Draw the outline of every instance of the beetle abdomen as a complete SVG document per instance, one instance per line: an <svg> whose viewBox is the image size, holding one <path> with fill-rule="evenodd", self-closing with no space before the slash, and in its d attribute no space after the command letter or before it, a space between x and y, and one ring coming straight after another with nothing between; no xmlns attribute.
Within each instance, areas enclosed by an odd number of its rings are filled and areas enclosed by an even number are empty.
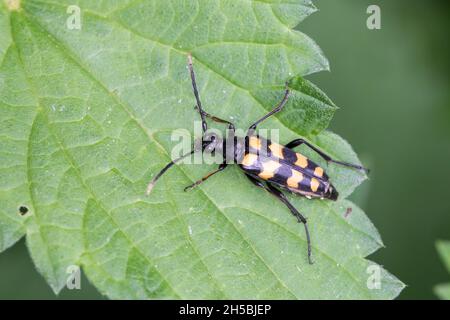
<svg viewBox="0 0 450 320"><path fill-rule="evenodd" d="M322 168L303 155L281 145L273 143L268 140L260 138L256 136L250 136L245 151L240 167L249 174L260 179L272 182L293 192L312 197L321 197L335 200L337 197L337 193L329 181L328 177Z"/></svg>

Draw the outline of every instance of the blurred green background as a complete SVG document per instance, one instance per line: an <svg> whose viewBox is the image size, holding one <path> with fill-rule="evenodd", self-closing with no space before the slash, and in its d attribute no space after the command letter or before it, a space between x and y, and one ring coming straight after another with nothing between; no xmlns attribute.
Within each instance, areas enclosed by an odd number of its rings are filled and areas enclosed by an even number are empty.
<svg viewBox="0 0 450 320"><path fill-rule="evenodd" d="M439 238L450 239L450 186L450 128L449 57L450 3L446 1L403 0L389 1L343 0L338 1L315 0L320 11L304 21L298 28L314 39L324 51L331 63L331 73L321 73L308 77L329 95L340 108L332 123L331 129L350 141L362 159L372 170L369 180L352 195L353 200L364 208L380 232L386 247L370 257L384 266L408 285L399 298L406 299L435 299L432 289L435 284L449 281L450 276L445 270L435 250L434 241ZM81 290L65 290L56 298L41 276L35 271L23 240L0 255L0 298L55 299L102 298L84 277ZM367 8L372 3L381 7L381 30L368 30L366 26Z"/></svg>
<svg viewBox="0 0 450 320"><path fill-rule="evenodd" d="M349 141L361 157L372 170L369 180L351 197L364 209L378 229L386 246L370 257L384 266L408 285L399 298L406 299L436 299L431 288L437 283L450 280L437 254L434 243L437 238L450 239L450 167L450 125L449 56L450 5L448 1L393 0L381 1L349 0L332 1L320 0L315 2L320 11L305 21L299 28L318 42L331 63L331 73L322 73L308 77L329 95L341 109L336 113L331 128ZM372 3L381 7L381 30L369 30L366 26L366 9Z"/></svg>

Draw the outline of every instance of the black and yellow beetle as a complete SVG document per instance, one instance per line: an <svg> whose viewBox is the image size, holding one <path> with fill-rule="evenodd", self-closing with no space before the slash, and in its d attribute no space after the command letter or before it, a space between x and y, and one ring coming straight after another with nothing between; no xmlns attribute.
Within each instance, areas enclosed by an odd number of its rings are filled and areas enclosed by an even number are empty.
<svg viewBox="0 0 450 320"><path fill-rule="evenodd" d="M221 154L224 160L217 169L184 189L186 190L195 187L213 175L225 169L230 163L238 165L253 184L266 190L277 198L288 207L291 212L305 228L308 251L308 260L311 264L311 242L306 219L289 201L281 189L310 198L318 198L336 201L338 197L338 192L323 169L305 156L292 150L303 143L313 150L329 163L330 162L345 166L367 171L363 166L334 160L304 139L296 139L283 146L258 136L255 132L256 126L272 115L282 110L289 98L289 90L287 84L283 99L273 110L265 115L250 126L245 137L241 138L235 136L235 126L230 122L211 115L203 110L197 88L191 55L188 55L188 63L194 95L197 103L196 108L200 114L202 122L203 136L199 147L167 164L150 182L147 189L147 195L150 193L156 182L170 167L182 159L198 151ZM228 134L225 140L215 133L207 131L206 118L228 125Z"/></svg>

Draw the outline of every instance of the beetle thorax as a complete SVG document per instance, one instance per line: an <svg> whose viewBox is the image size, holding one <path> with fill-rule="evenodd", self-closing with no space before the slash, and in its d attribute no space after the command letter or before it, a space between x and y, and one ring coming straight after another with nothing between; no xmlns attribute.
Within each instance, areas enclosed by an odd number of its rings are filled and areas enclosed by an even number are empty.
<svg viewBox="0 0 450 320"><path fill-rule="evenodd" d="M225 139L214 133L206 133L203 137L203 151L207 153L216 154L221 154L228 164L239 163L242 159L244 155L245 151L245 142L244 138L237 137L232 133Z"/></svg>

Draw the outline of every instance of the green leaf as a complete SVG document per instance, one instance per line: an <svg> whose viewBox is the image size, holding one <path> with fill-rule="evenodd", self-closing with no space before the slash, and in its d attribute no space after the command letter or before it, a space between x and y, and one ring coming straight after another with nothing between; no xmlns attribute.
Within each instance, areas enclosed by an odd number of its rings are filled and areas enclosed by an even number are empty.
<svg viewBox="0 0 450 320"><path fill-rule="evenodd" d="M349 144L335 134L325 131L336 107L320 90L300 76L328 69L328 62L311 38L292 28L315 9L309 0L252 1L248 0L150 1L83 1L7 0L0 9L0 170L0 250L5 250L24 235L34 264L56 293L66 285L68 266L79 265L99 291L111 298L259 298L272 299L340 298L395 298L403 288L402 283L379 266L381 287L370 290L367 285L369 266L377 265L363 258L383 246L379 234L363 211L345 199L366 177L358 171L330 165L327 171L343 199L335 203L291 197L293 202L309 219L315 265L307 264L304 230L284 207L261 190L253 187L235 166L189 193L182 189L210 170L212 166L180 165L168 172L155 187L150 197L144 195L147 182L167 162L174 143L170 138L172 129L184 128L192 132L192 124L198 117L186 67L186 54L192 51L201 96L206 110L220 117L233 119L238 127L244 128L264 114L281 98L283 83L289 79L294 96L283 113L264 122L261 128L278 128L283 143L303 135L336 159L360 163ZM81 9L81 30L67 28L67 7L76 3ZM20 205L30 209L25 215L19 215ZM324 165L317 156L299 148Z"/></svg>
<svg viewBox="0 0 450 320"><path fill-rule="evenodd" d="M450 241L449 241L440 240L436 242L436 247L441 258L447 270L450 274ZM441 299L446 300L450 300L450 283L445 283L447 284L440 284L435 286L434 290L436 295Z"/></svg>

